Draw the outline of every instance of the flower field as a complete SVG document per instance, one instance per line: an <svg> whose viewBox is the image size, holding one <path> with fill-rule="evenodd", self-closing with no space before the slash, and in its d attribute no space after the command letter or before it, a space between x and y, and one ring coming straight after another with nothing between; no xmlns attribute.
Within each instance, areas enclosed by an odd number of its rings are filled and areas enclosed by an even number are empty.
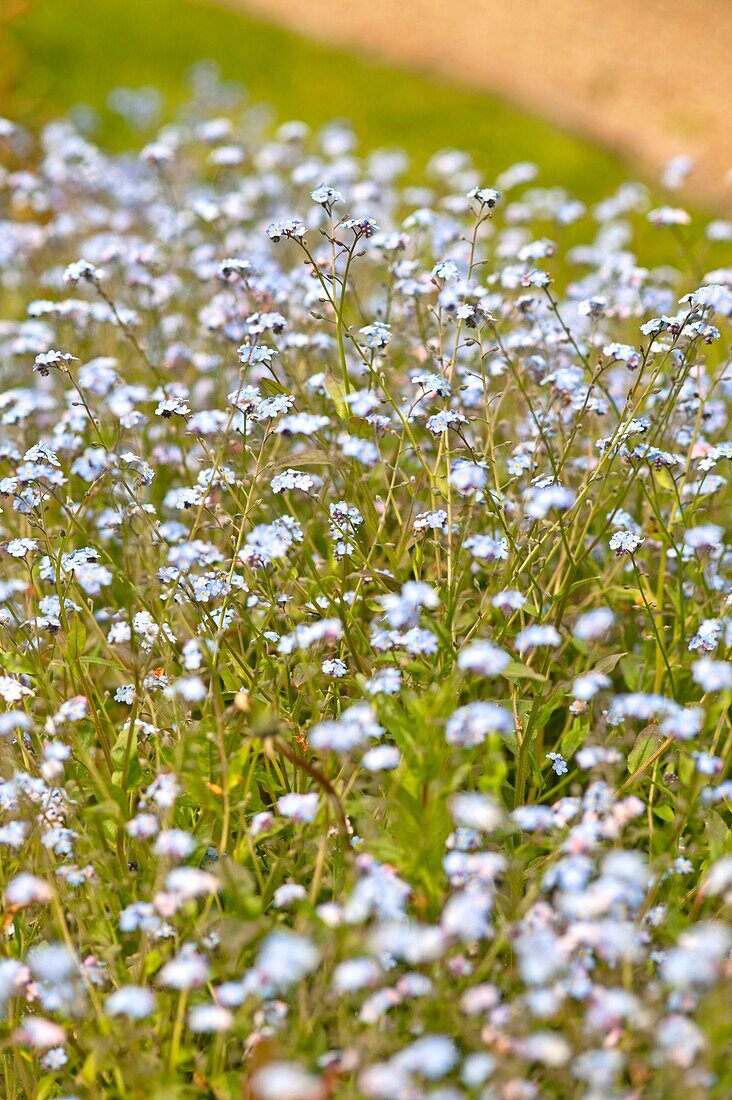
<svg viewBox="0 0 732 1100"><path fill-rule="evenodd" d="M693 219L672 196L655 202L644 185L626 182L598 202L582 202L524 161L486 180L458 150L437 151L416 184L400 149L360 153L349 125L272 127L241 112L228 89L202 78L185 110L140 150L105 153L64 119L35 134L0 119L0 693L1 1093L10 1100L213 1097L217 1100L698 1100L731 1096L732 557L730 527L732 222ZM671 193L687 167L677 160L664 175Z"/></svg>

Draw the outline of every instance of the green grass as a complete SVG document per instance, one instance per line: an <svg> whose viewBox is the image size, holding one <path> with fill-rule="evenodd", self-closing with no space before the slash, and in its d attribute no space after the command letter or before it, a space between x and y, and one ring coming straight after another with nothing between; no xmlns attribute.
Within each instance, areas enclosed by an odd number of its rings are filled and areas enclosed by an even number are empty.
<svg viewBox="0 0 732 1100"><path fill-rule="evenodd" d="M6 59L0 79L0 110L29 121L46 118L83 102L102 110L101 140L119 149L131 140L127 127L103 108L108 91L116 86L156 85L172 104L183 98L187 69L202 58L216 60L225 79L243 82L252 101L267 101L282 119L296 117L316 126L336 117L350 118L365 148L400 145L420 164L437 149L450 145L469 151L489 178L516 160L530 159L542 165L542 179L580 191L589 201L606 193L628 173L620 159L496 99L422 76L373 63L305 41L282 30L216 5L195 0L30 0L20 15L5 17L9 39L3 52Z"/></svg>

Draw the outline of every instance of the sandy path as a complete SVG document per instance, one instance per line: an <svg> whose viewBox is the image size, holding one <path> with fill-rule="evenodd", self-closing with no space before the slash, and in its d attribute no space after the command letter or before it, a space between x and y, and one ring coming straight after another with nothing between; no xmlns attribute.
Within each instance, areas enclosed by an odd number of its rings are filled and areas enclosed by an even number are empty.
<svg viewBox="0 0 732 1100"><path fill-rule="evenodd" d="M698 159L689 187L701 196L732 201L732 189L724 180L732 165L732 0L285 0L283 0L225 0L230 3L321 41L347 46L380 58L439 73L474 87L494 92L539 114L617 148L651 168L660 167L672 154L689 153Z"/></svg>

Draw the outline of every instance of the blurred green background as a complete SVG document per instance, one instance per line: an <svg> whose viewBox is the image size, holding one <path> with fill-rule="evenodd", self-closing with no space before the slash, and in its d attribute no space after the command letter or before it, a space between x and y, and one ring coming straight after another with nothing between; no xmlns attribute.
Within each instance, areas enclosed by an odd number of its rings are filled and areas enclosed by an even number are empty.
<svg viewBox="0 0 732 1100"><path fill-rule="evenodd" d="M542 182L565 185L589 201L609 192L629 171L619 158L496 99L319 46L207 0L0 0L0 112L32 125L79 104L91 105L99 114L98 140L115 149L130 144L135 135L123 118L109 110L107 100L112 88L150 86L160 89L168 109L184 98L189 67L202 60L216 61L224 79L243 84L251 102L270 103L277 119L299 118L315 126L338 117L352 120L363 149L399 145L411 155L417 168L438 148L455 147L469 151L488 182L501 170L520 159L539 163Z"/></svg>

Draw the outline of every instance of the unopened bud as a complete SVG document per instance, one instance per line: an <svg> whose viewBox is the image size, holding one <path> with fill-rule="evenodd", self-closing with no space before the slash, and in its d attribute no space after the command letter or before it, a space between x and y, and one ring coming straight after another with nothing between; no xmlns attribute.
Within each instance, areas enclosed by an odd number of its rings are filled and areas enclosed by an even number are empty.
<svg viewBox="0 0 732 1100"><path fill-rule="evenodd" d="M249 712L251 708L251 696L249 690L239 690L234 697L234 705L237 710L245 714Z"/></svg>

